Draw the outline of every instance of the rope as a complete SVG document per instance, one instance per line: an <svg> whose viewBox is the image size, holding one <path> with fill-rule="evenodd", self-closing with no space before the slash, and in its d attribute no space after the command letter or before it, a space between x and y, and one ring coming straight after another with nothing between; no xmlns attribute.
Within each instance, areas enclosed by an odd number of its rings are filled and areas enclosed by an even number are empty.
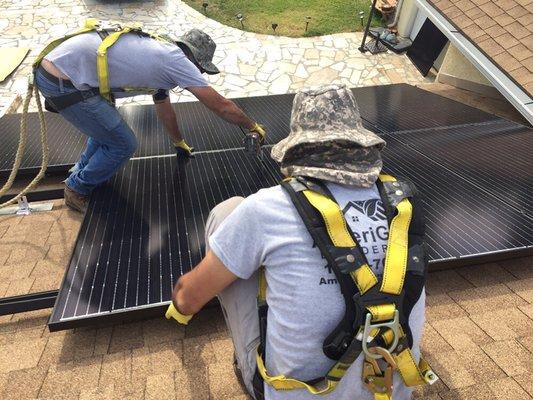
<svg viewBox="0 0 533 400"><path fill-rule="evenodd" d="M26 96L23 104L23 108L21 118L19 143L12 170L7 181L0 190L0 196L4 195L12 186L17 175L23 156L27 140L27 115L30 101L34 92L37 104L40 128L40 134L42 149L42 165L39 172L33 180L17 195L4 203L0 204L0 208L7 206L16 202L37 185L44 176L48 165L49 155L49 149L47 141L47 133L45 120L38 88L33 84L32 75L29 82Z"/></svg>

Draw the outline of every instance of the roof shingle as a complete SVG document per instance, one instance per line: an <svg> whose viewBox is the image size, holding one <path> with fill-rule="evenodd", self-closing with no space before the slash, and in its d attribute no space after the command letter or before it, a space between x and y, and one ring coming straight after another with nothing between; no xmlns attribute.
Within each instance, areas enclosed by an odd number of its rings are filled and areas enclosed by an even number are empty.
<svg viewBox="0 0 533 400"><path fill-rule="evenodd" d="M533 92L533 85L531 75L533 68L533 0L461 0L454 2L447 0L427 0L474 44L483 52L505 73L527 92L531 97Z"/></svg>

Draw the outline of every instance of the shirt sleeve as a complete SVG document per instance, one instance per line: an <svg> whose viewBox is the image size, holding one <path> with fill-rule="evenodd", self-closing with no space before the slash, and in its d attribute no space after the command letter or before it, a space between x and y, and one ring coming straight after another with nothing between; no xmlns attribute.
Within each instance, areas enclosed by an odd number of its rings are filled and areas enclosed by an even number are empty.
<svg viewBox="0 0 533 400"><path fill-rule="evenodd" d="M185 89L189 87L202 87L209 86L209 84L198 69L185 55L180 48L176 46L169 54L169 61L164 66L164 73L166 78L174 87L178 86Z"/></svg>
<svg viewBox="0 0 533 400"><path fill-rule="evenodd" d="M247 279L262 265L265 256L264 241L259 227L261 227L260 218L257 212L258 208L253 196L247 198L229 215L212 235L209 239L209 244L211 249L214 253L231 272L242 279Z"/></svg>

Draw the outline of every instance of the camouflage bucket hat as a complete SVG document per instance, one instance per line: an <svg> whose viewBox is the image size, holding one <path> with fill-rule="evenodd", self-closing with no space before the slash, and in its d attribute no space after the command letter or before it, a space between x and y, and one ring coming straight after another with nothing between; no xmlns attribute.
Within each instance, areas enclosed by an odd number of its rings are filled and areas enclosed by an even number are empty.
<svg viewBox="0 0 533 400"><path fill-rule="evenodd" d="M192 55L199 66L208 74L218 74L220 71L212 62L213 57L216 47L215 43L208 34L198 29L192 29L176 40L177 43L181 43L187 47L191 51Z"/></svg>
<svg viewBox="0 0 533 400"><path fill-rule="evenodd" d="M386 144L383 139L363 127L358 107L354 95L344 86L332 86L299 92L294 98L290 125L291 129L289 136L274 146L271 153L272 158L281 163L281 172L287 176L305 176L342 184L368 187L375 183L382 168L381 150Z"/></svg>

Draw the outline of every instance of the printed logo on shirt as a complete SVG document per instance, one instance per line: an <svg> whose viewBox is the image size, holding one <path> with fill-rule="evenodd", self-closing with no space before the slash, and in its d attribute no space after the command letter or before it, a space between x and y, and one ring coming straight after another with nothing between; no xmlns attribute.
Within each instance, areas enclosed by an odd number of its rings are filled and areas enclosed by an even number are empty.
<svg viewBox="0 0 533 400"><path fill-rule="evenodd" d="M363 201L350 201L346 206L343 211L346 219L351 218L355 222L359 222L359 217L357 213L365 215L372 220L377 222L386 220L385 209L380 199L370 199Z"/></svg>
<svg viewBox="0 0 533 400"><path fill-rule="evenodd" d="M370 267L375 271L383 267L384 261L383 253L386 253L387 243L389 234L388 229L387 219L384 206L380 199L370 199L362 201L349 201L343 210L344 217L350 226L354 236L366 257ZM328 271L327 276L322 276L318 285L323 285L338 284L330 265L323 266Z"/></svg>

